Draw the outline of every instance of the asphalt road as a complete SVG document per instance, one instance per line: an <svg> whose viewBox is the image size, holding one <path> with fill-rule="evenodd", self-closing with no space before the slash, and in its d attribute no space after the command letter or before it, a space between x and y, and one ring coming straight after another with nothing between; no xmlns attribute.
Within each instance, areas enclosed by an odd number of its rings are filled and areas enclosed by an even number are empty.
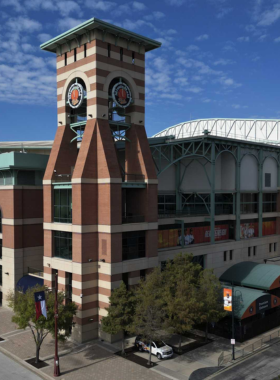
<svg viewBox="0 0 280 380"><path fill-rule="evenodd" d="M1 353L0 354L0 379L3 380L42 380L42 378L38 376L24 367L19 364Z"/></svg>
<svg viewBox="0 0 280 380"><path fill-rule="evenodd" d="M272 346L266 350L259 353L246 360L224 372L214 377L213 376L213 380L273 380L280 374L280 343L279 343Z"/></svg>

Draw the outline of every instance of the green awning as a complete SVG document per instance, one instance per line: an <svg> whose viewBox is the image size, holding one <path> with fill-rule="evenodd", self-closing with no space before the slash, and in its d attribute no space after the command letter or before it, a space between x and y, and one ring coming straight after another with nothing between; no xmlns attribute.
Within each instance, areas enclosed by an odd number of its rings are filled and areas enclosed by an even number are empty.
<svg viewBox="0 0 280 380"><path fill-rule="evenodd" d="M247 318L254 315L265 311L271 309L271 307L275 307L280 305L280 300L278 297L270 295L270 294L260 290L252 289L238 286L234 287L228 286L226 284L222 284L222 288L233 289L233 301L234 317L239 320Z"/></svg>
<svg viewBox="0 0 280 380"><path fill-rule="evenodd" d="M265 290L271 290L280 287L280 266L276 265L262 264L251 262L242 262L234 265L224 272L220 277L220 281L225 282L236 285Z"/></svg>

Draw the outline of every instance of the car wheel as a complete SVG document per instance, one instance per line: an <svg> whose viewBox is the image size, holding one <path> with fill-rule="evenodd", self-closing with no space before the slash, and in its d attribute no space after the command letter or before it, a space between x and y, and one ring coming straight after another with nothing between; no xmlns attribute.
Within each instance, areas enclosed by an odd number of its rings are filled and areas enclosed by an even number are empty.
<svg viewBox="0 0 280 380"><path fill-rule="evenodd" d="M157 353L157 357L160 361L162 358L162 357L160 353Z"/></svg>

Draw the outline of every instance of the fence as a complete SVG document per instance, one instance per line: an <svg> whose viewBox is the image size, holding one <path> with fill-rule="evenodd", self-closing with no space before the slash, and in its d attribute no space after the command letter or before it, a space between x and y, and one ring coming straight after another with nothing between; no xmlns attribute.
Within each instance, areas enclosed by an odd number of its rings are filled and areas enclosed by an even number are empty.
<svg viewBox="0 0 280 380"><path fill-rule="evenodd" d="M280 330L278 330L273 333L265 336L259 340L247 346L246 346L242 349L236 349L235 352L235 359L238 359L249 355L265 346L269 346L270 345L272 340L280 337ZM218 364L219 368L223 363L223 365L229 363L232 359L232 353L226 354L226 356L224 352L222 352L219 357L218 360Z"/></svg>

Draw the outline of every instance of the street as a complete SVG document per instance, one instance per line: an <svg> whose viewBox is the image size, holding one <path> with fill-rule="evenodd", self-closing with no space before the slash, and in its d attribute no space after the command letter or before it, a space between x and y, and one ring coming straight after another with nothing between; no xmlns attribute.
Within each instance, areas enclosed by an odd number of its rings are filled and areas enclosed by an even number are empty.
<svg viewBox="0 0 280 380"><path fill-rule="evenodd" d="M265 350L254 356L242 362L238 365L231 368L227 371L225 371L218 375L213 377L214 380L272 380L276 378L280 373L280 343L278 343Z"/></svg>
<svg viewBox="0 0 280 380"><path fill-rule="evenodd" d="M0 353L0 379L7 380L41 380L42 378L33 373L13 360L4 355L5 354Z"/></svg>

